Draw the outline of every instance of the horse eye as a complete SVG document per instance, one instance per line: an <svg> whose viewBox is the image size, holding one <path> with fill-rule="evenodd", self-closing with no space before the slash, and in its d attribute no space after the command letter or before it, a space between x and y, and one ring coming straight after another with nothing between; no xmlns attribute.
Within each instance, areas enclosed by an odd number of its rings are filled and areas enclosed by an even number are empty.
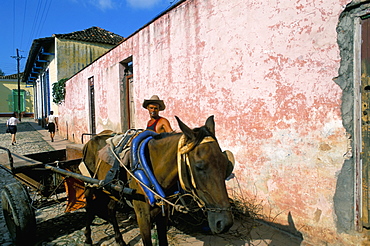
<svg viewBox="0 0 370 246"><path fill-rule="evenodd" d="M198 161L200 162L196 162L195 166L197 170L204 170L205 168L205 162L203 161Z"/></svg>

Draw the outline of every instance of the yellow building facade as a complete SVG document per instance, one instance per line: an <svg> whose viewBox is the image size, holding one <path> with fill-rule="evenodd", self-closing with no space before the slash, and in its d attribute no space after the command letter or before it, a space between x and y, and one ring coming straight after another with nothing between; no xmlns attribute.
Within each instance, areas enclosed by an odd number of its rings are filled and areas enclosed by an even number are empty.
<svg viewBox="0 0 370 246"><path fill-rule="evenodd" d="M18 96L18 81L17 74L12 74L14 75L0 76L0 116L4 117L8 117L14 112L18 112L19 105ZM23 116L30 117L34 116L34 97L33 88L25 85L27 84L20 82L20 111Z"/></svg>

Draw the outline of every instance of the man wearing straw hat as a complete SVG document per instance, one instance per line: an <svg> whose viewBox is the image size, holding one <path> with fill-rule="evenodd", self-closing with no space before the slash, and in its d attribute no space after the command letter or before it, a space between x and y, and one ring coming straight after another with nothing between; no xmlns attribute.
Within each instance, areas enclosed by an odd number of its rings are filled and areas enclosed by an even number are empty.
<svg viewBox="0 0 370 246"><path fill-rule="evenodd" d="M150 119L147 124L147 130L151 130L156 132L158 133L169 132L173 132L173 131L169 122L166 118L159 116L159 111L163 111L165 109L165 105L163 101L159 99L158 95L154 95L149 99L145 99L142 105L145 108L149 111Z"/></svg>

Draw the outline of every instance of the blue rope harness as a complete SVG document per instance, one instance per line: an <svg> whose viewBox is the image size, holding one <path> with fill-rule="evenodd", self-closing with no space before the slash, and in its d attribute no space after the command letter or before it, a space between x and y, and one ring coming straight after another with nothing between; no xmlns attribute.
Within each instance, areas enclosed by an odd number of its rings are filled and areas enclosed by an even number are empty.
<svg viewBox="0 0 370 246"><path fill-rule="evenodd" d="M148 142L154 138L152 137L159 134L152 131L145 131L140 133L137 137L133 139L131 149L131 169L136 178L137 178L147 186L151 188L163 198L167 197L166 196L161 186L158 182L152 171L151 165L148 156L146 155L148 146ZM150 205L154 205L157 200L155 197L154 193L145 187L141 185L149 201Z"/></svg>

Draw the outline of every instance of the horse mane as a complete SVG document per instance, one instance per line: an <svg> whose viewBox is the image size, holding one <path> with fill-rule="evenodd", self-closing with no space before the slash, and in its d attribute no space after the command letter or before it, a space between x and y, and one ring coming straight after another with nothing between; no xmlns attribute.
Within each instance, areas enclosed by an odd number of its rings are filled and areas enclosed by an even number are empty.
<svg viewBox="0 0 370 246"><path fill-rule="evenodd" d="M213 138L218 142L218 141L215 135L209 131L209 129L205 126L201 126L203 127L194 128L193 131L195 138L193 139L189 139L188 141L194 142L194 146L196 146L200 144L205 137L209 136ZM157 135L153 136L153 139L157 140L166 138L172 136L183 134L182 132L178 132L172 131L174 132L167 132L161 133Z"/></svg>
<svg viewBox="0 0 370 246"><path fill-rule="evenodd" d="M157 139L162 139L172 136L181 134L183 133L179 133L172 131L174 132L164 132L157 135L153 136L153 139L159 140Z"/></svg>

